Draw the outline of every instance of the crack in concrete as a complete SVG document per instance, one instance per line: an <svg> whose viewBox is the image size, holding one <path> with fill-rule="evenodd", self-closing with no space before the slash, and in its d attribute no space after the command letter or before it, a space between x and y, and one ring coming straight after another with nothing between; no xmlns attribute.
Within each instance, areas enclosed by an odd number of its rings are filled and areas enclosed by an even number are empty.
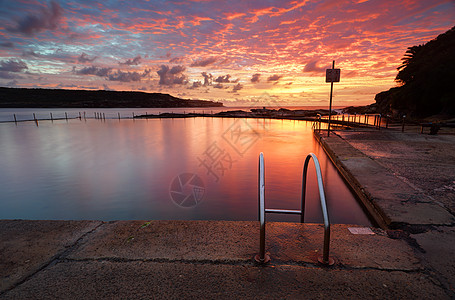
<svg viewBox="0 0 455 300"><path fill-rule="evenodd" d="M88 231L83 234L72 244L68 246L64 249L57 253L46 262L44 263L38 268L30 274L27 275L23 278L19 280L10 287L0 292L0 296L1 296L19 286L29 280L37 274L47 268L54 265L63 257L68 255L78 244L81 240L93 232L100 227L106 223L102 222L97 225L92 229Z"/></svg>
<svg viewBox="0 0 455 300"><path fill-rule="evenodd" d="M292 261L274 260L267 264L261 264L254 261L253 258L249 259L240 259L236 260L222 259L179 259L157 258L146 259L134 258L106 257L101 257L99 258L93 258L71 259L68 258L59 260L63 263L100 262L125 263L133 262L156 263L182 264L203 265L221 265L244 266L273 267L282 266L296 266L314 269L350 270L372 270L392 272L393 271L411 273L417 273L423 269L422 267L418 267L411 269L390 268L372 267L358 267L346 265L338 262L331 266L323 265L319 263L315 263L300 261Z"/></svg>

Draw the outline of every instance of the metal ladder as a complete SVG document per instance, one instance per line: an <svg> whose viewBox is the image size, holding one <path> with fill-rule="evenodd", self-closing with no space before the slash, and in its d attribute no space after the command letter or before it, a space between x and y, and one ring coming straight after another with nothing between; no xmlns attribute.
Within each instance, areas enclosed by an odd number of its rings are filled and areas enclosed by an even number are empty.
<svg viewBox="0 0 455 300"><path fill-rule="evenodd" d="M265 252L265 213L290 214L297 214L301 216L301 223L304 223L304 218L306 190L307 172L310 159L313 159L316 171L319 193L324 224L324 235L323 256L318 258L319 262L326 265L334 265L334 259L329 257L330 241L330 224L327 209L320 165L318 160L315 154L311 153L306 157L303 170L301 203L301 210L265 209L265 178L264 157L262 151L259 156L258 196L259 204L260 239L260 249L259 254L255 256L255 260L260 263L266 263L270 261L270 257Z"/></svg>

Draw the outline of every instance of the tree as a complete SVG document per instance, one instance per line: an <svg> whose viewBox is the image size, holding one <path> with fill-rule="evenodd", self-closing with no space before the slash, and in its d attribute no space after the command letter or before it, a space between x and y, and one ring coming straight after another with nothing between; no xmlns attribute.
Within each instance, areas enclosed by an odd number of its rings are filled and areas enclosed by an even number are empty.
<svg viewBox="0 0 455 300"><path fill-rule="evenodd" d="M418 56L419 52L423 49L423 45L418 45L420 46L415 46L409 47L402 59L402 64L396 69L399 71L395 79L398 83L405 84L409 82L414 78L414 74L418 71Z"/></svg>
<svg viewBox="0 0 455 300"><path fill-rule="evenodd" d="M442 34L436 38L422 45L409 47L406 51L402 60L402 64L397 68L398 72L395 79L399 86L388 91L377 94L375 98L378 105L376 106L386 109L390 109L405 113L409 116L421 118L437 114L443 114L447 116L455 116L455 81L455 27Z"/></svg>

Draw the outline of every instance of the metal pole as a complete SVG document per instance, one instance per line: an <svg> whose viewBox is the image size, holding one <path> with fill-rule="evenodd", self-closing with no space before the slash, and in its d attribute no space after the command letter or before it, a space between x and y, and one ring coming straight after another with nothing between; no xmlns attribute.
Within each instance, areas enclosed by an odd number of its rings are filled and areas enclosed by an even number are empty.
<svg viewBox="0 0 455 300"><path fill-rule="evenodd" d="M265 193L264 162L263 155L261 152L259 160L259 183L258 181L259 187L259 209L260 233L260 259L262 262L265 258L265 198L264 200Z"/></svg>
<svg viewBox="0 0 455 300"><path fill-rule="evenodd" d="M259 254L255 256L255 260L260 263L266 263L270 261L270 257L265 254L265 176L264 159L262 151L259 156L258 177L258 200L259 204L258 207L259 209L258 214L260 225L260 249Z"/></svg>
<svg viewBox="0 0 455 300"><path fill-rule="evenodd" d="M14 113L14 119L16 126L17 124L16 113L15 115Z"/></svg>
<svg viewBox="0 0 455 300"><path fill-rule="evenodd" d="M306 158L304 165L302 177L302 182L301 201L301 207L300 212L301 210L300 216L301 214L300 222L303 223L304 223L305 211L306 190L306 186L307 172L309 159L312 157L309 154Z"/></svg>
<svg viewBox="0 0 455 300"><path fill-rule="evenodd" d="M328 135L326 136L329 136L330 132L331 115L332 100L333 88L333 80L331 83L330 98L329 111L328 128L328 133L327 131ZM335 62L333 59L332 68L333 70L335 67Z"/></svg>
<svg viewBox="0 0 455 300"><path fill-rule="evenodd" d="M309 161L312 157L317 175L317 180L319 189L319 193L321 205L321 210L323 215L324 227L324 235L323 256L320 262L324 264L331 265L334 263L334 259L329 258L330 240L330 224L327 207L324 190L323 186L322 175L319 162L316 156L312 152L307 156L306 163L305 163L307 168Z"/></svg>
<svg viewBox="0 0 455 300"><path fill-rule="evenodd" d="M404 132L405 122L406 115L403 115L402 130L402 132Z"/></svg>
<svg viewBox="0 0 455 300"><path fill-rule="evenodd" d="M67 122L68 120L67 111L66 113L65 111L65 118Z"/></svg>
<svg viewBox="0 0 455 300"><path fill-rule="evenodd" d="M319 134L321 131L322 117L323 116L319 115Z"/></svg>
<svg viewBox="0 0 455 300"><path fill-rule="evenodd" d="M50 115L52 123L53 121L53 116L51 111Z"/></svg>

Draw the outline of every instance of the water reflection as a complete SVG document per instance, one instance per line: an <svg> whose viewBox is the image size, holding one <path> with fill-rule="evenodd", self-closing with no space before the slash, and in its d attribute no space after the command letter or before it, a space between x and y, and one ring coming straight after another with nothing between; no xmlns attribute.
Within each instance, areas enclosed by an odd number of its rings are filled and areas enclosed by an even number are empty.
<svg viewBox="0 0 455 300"><path fill-rule="evenodd" d="M260 152L264 152L266 169L266 207L297 209L299 205L303 161L309 152L314 152L320 160L325 184L330 217L333 223L368 224L368 220L312 135L310 122L288 120L190 118L186 119L115 120L78 120L41 122L38 128L32 123L0 124L0 154L0 188L1 218L48 219L99 219L106 220L129 219L182 219L257 220L257 157ZM195 208L182 207L171 199L171 184L175 178L184 173L196 174L204 184L204 198ZM322 222L313 167L310 163L306 216L307 222ZM270 216L269 220L298 220L291 216Z"/></svg>

